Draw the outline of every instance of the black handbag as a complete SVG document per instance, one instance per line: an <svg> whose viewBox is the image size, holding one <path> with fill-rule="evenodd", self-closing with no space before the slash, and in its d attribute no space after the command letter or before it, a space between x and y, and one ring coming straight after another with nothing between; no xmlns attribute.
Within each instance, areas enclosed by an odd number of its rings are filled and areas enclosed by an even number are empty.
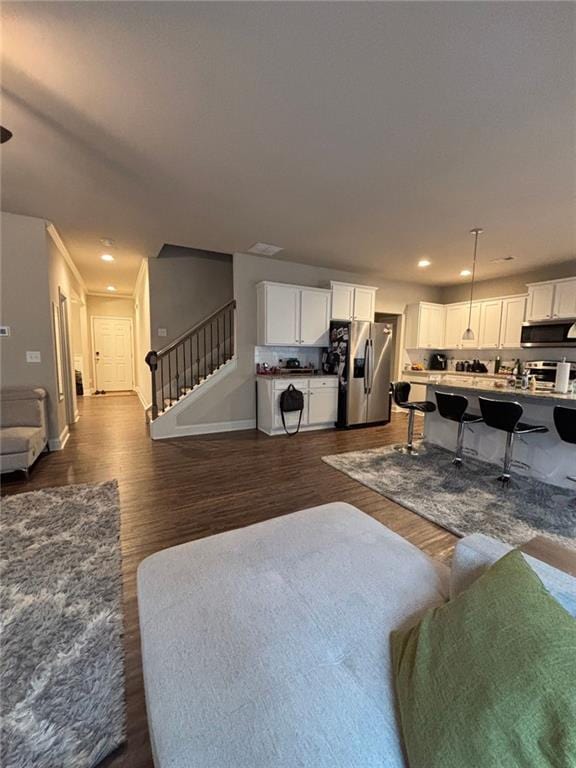
<svg viewBox="0 0 576 768"><path fill-rule="evenodd" d="M283 426L286 433L290 436L297 434L300 429L304 405L304 397L303 393L295 388L293 384L290 384L287 389L281 393L279 402ZM285 420L285 413L294 412L299 410L298 424L296 429L293 433L288 431Z"/></svg>

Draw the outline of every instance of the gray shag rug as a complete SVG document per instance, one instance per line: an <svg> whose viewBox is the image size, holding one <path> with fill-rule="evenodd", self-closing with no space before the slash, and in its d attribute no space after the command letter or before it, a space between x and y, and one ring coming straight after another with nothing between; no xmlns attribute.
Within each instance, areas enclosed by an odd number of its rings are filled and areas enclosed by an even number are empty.
<svg viewBox="0 0 576 768"><path fill-rule="evenodd" d="M391 447L342 454L323 457L323 461L354 479L423 517L432 521L460 536L476 533L483 533L514 545L522 544L537 535L544 535L576 550L576 492L514 474L507 488L496 480L499 467L466 457L460 471L452 465L453 454L438 447L429 445L419 447L420 455L416 457L398 453Z"/></svg>
<svg viewBox="0 0 576 768"><path fill-rule="evenodd" d="M2 500L1 519L0 599L2 644L0 659L0 702L2 767L12 768L91 768L125 740L125 707L119 500L116 481L99 484L68 486L15 495Z"/></svg>

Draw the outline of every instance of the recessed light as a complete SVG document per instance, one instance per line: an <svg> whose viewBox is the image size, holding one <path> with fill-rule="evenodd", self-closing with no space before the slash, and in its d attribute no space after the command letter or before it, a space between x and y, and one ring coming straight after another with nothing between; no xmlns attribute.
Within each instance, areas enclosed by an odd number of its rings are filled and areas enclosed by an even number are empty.
<svg viewBox="0 0 576 768"><path fill-rule="evenodd" d="M283 250L282 248L274 245L258 242L252 245L248 250L249 253L266 256L272 256Z"/></svg>
<svg viewBox="0 0 576 768"><path fill-rule="evenodd" d="M111 292L115 292L116 290L115 286L109 285L108 287L107 285L107 290Z"/></svg>
<svg viewBox="0 0 576 768"><path fill-rule="evenodd" d="M464 277L471 276L472 272L468 269L465 269L460 272L460 276Z"/></svg>
<svg viewBox="0 0 576 768"><path fill-rule="evenodd" d="M101 260L105 261L106 262L110 262L114 261L114 256L111 254L106 253L101 255Z"/></svg>
<svg viewBox="0 0 576 768"><path fill-rule="evenodd" d="M425 268L431 265L431 261L427 259L422 259L418 261L418 267L423 268Z"/></svg>

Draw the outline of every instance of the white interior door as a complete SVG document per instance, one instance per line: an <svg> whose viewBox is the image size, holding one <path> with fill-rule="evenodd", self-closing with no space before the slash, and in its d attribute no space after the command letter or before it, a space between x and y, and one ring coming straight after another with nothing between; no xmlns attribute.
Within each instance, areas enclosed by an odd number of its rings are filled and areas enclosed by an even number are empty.
<svg viewBox="0 0 576 768"><path fill-rule="evenodd" d="M132 367L132 332L130 318L105 318L93 318L95 371L96 386L98 390L113 391L131 390L133 386Z"/></svg>

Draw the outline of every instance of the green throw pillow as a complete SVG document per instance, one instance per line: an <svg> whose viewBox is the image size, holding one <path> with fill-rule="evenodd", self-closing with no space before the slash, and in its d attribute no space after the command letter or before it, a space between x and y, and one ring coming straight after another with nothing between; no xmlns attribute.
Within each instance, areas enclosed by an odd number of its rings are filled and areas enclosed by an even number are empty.
<svg viewBox="0 0 576 768"><path fill-rule="evenodd" d="M406 631L394 631L391 636L392 658L401 728L410 768L576 768L576 622L547 592L519 551L512 551L496 563L456 599L427 613L418 625Z"/></svg>

